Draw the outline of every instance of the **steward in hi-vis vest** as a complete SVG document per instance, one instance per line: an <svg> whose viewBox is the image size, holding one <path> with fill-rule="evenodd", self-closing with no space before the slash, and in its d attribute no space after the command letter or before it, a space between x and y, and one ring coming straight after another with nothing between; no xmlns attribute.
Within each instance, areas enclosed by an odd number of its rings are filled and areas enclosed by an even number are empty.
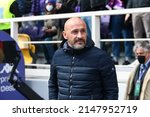
<svg viewBox="0 0 150 117"><path fill-rule="evenodd" d="M2 14L0 18L4 18L2 19L8 18L12 18L16 16L14 14L10 12L10 7L15 0L1 0L0 5L0 7ZM0 30L3 30L10 29L10 23L0 23Z"/></svg>

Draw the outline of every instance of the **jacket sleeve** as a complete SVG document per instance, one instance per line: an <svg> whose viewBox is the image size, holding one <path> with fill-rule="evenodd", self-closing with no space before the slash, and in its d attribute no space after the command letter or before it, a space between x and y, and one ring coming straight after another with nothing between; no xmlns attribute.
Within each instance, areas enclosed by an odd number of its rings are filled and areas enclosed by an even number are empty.
<svg viewBox="0 0 150 117"><path fill-rule="evenodd" d="M104 54L102 59L100 59L99 64L100 76L102 80L103 95L103 99L106 100L118 100L118 89L119 91L118 86L117 77L115 67L113 63L113 62L109 56L109 55L106 54L105 56Z"/></svg>
<svg viewBox="0 0 150 117"><path fill-rule="evenodd" d="M49 95L49 99L52 100L57 100L58 98L58 88L57 79L57 75L56 68L53 62L54 61L52 61L50 73L50 78L48 82Z"/></svg>

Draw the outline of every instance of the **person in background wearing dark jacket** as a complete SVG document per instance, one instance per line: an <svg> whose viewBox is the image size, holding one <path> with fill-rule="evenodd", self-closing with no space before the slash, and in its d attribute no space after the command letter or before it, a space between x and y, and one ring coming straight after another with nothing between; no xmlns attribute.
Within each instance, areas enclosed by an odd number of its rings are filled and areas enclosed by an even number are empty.
<svg viewBox="0 0 150 117"><path fill-rule="evenodd" d="M8 18L21 17L20 11L19 10L18 3L14 0L1 0L0 5L1 10L2 8L2 14L1 18L5 19ZM8 33L9 34L10 34L10 30L11 24L9 23L0 23L0 30L2 30Z"/></svg>
<svg viewBox="0 0 150 117"><path fill-rule="evenodd" d="M16 0L16 1L18 4L19 10L22 16L25 16L31 14L32 2L32 0Z"/></svg>
<svg viewBox="0 0 150 117"><path fill-rule="evenodd" d="M77 0L56 0L57 4L56 2L56 8L57 10L56 12L57 14L60 13L58 14L63 13L70 13L75 12L75 7L77 4Z"/></svg>
<svg viewBox="0 0 150 117"><path fill-rule="evenodd" d="M70 13L74 13L75 12L75 8L77 5L78 1L76 0L56 0L55 14ZM66 19L59 19L56 21L57 31L58 38L59 42L60 40L64 40L63 36L62 35L63 30L64 28L64 24L68 18L64 18Z"/></svg>
<svg viewBox="0 0 150 117"><path fill-rule="evenodd" d="M67 20L64 26L64 28L63 35L66 40L66 41L55 53L52 60L51 69L51 73L49 81L49 99L54 100L52 99L59 100L117 100L118 98L118 85L117 81L116 72L113 62L108 54L102 50L94 46L94 41L93 43L92 39L87 39L86 26L85 22L80 18L74 17L76 18L71 18Z"/></svg>
<svg viewBox="0 0 150 117"><path fill-rule="evenodd" d="M107 0L77 0L78 2L79 7L80 5L80 12L97 11L106 9L105 8L105 1ZM87 26L87 34L90 39L91 37L91 27L92 29L91 21L91 17L89 16L84 16L86 17L82 17L82 18L85 22Z"/></svg>
<svg viewBox="0 0 150 117"><path fill-rule="evenodd" d="M129 38L133 38L133 30L132 26L131 17L127 17L129 18L125 20L125 16L124 14L122 15L112 15L110 19L110 24L109 29L110 27L111 35L112 39L121 39L121 38L125 39ZM124 51L124 62L121 64L126 65L127 65L131 63L132 61L133 53L132 49L133 51L133 42L131 41L124 41L123 45ZM119 63L121 48L120 44L122 43L118 42L112 42L112 48L113 60L116 65L120 64ZM116 2L114 1L113 6L109 7L113 10L116 9L126 9L127 0L116 0L116 1L120 1L120 3ZM108 0L106 7L110 6L110 1L112 0Z"/></svg>
<svg viewBox="0 0 150 117"><path fill-rule="evenodd" d="M44 25L42 29L42 30L44 34L43 39L44 37L44 41L52 41L54 37L57 38L55 37L57 34L57 27L55 26L56 18L55 20L51 19L47 20L44 21ZM55 51L54 44L52 43L48 44L44 44L43 47L45 57L46 61L46 64L51 64L52 57ZM54 0L46 0L45 3L45 13L46 15L50 15L54 13L55 5L56 5L56 1Z"/></svg>

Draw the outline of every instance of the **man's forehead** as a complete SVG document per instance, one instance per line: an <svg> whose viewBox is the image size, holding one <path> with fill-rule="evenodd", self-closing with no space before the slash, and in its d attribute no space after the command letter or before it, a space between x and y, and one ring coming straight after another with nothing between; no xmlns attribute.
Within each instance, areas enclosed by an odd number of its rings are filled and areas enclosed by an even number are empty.
<svg viewBox="0 0 150 117"><path fill-rule="evenodd" d="M65 30L70 32L75 31L81 31L86 30L85 26L81 25L73 25L69 27Z"/></svg>
<svg viewBox="0 0 150 117"><path fill-rule="evenodd" d="M143 51L145 50L141 47L139 47L135 49L137 50L135 51Z"/></svg>
<svg viewBox="0 0 150 117"><path fill-rule="evenodd" d="M83 25L81 26L85 25L84 21L82 19L78 18L72 18L68 20L67 20L64 27L66 28L64 29L71 27L75 27L76 26Z"/></svg>

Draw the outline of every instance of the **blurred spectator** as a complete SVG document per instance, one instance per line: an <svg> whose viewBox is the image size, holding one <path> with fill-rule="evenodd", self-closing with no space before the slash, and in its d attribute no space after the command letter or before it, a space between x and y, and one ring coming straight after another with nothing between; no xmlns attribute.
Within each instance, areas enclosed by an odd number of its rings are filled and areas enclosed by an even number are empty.
<svg viewBox="0 0 150 117"><path fill-rule="evenodd" d="M4 18L2 19L8 18L21 17L20 11L19 10L18 3L14 0L1 0L0 5L1 10L2 8L2 14L1 18ZM0 30L2 30L8 33L9 34L10 34L10 30L11 24L9 23L0 23Z"/></svg>
<svg viewBox="0 0 150 117"><path fill-rule="evenodd" d="M44 21L40 20L42 21L32 21L24 22L23 21L22 26L23 27L19 28L19 33L24 33L29 35L31 39L31 41L41 41L43 39L44 33L42 30L42 29L44 25ZM32 0L32 5L31 3L32 7L30 13L26 15L32 15L36 16L37 15L41 15L45 14L45 0ZM39 44L34 45L36 46L36 53L34 55L34 61L38 62L37 61L37 57L38 58L40 57L42 52L43 52L43 46Z"/></svg>
<svg viewBox="0 0 150 117"><path fill-rule="evenodd" d="M129 38L133 38L132 26L131 17L125 21L125 15L112 15L110 19L110 29L112 37L112 39L118 39L125 38L123 39ZM129 41L125 41L124 43L125 59L123 64L125 65L130 64L132 56L133 56L132 47L133 49L133 42ZM112 42L112 51L114 63L117 65L119 61L120 53L120 42ZM126 0L122 0L122 3L121 8L117 7L119 8L117 9L122 9L122 7L126 8L127 1ZM113 10L113 5L112 8ZM114 5L115 7L115 4Z"/></svg>
<svg viewBox="0 0 150 117"><path fill-rule="evenodd" d="M78 4L80 4L80 11L82 12L91 11L91 5L90 7L91 3L90 5L90 0L78 0Z"/></svg>
<svg viewBox="0 0 150 117"><path fill-rule="evenodd" d="M32 4L31 15L37 16L38 15L44 15L45 13L45 1L47 0L32 0ZM44 25L44 21L36 21L35 24L38 30L38 35L40 36L41 35L42 37L42 33L41 30Z"/></svg>
<svg viewBox="0 0 150 117"><path fill-rule="evenodd" d="M41 15L45 14L45 1L47 0L32 0L32 4L31 13L33 15Z"/></svg>
<svg viewBox="0 0 150 117"><path fill-rule="evenodd" d="M33 0L16 0L16 1L18 4L19 9L21 14L23 15L27 15L27 14L31 13L32 1Z"/></svg>
<svg viewBox="0 0 150 117"><path fill-rule="evenodd" d="M44 26L42 30L44 33L44 41L52 41L55 35L56 37L57 33L57 29L55 25L55 20L51 20L51 19L49 20L45 20L44 22ZM53 55L55 51L54 44L50 43L51 44L44 44L43 47L45 57L46 61L47 64L51 64L51 62ZM54 13L56 1L54 0L46 0L45 3L45 8L46 12L45 10L46 15L49 15Z"/></svg>
<svg viewBox="0 0 150 117"><path fill-rule="evenodd" d="M105 7L106 0L78 0L79 3L80 1L81 12L90 11L94 11L107 9Z"/></svg>
<svg viewBox="0 0 150 117"><path fill-rule="evenodd" d="M142 35L145 35L148 39L150 36L150 17L149 19L150 15L150 12L146 12L148 13L136 13L132 14L132 19L133 27L134 37L137 38L141 38L145 37ZM150 0L128 0L127 8L139 8L146 7L150 7Z"/></svg>
<svg viewBox="0 0 150 117"><path fill-rule="evenodd" d="M122 1L123 0L108 0L108 3L106 4L106 8L110 10L115 9L124 9L124 5Z"/></svg>
<svg viewBox="0 0 150 117"><path fill-rule="evenodd" d="M45 6L44 10L46 15L54 14L55 12L56 4L56 0L46 0L45 3L44 7Z"/></svg>
<svg viewBox="0 0 150 117"><path fill-rule="evenodd" d="M105 8L105 6L106 0L90 0L90 3L91 11L104 10Z"/></svg>
<svg viewBox="0 0 150 117"><path fill-rule="evenodd" d="M32 42L33 41L39 40L39 38L43 36L43 34L39 35L38 31L38 27L36 26L35 22L29 21L27 22L22 22L22 25L19 29L19 33L21 33L28 34L30 37Z"/></svg>
<svg viewBox="0 0 150 117"><path fill-rule="evenodd" d="M55 13L68 13L75 12L75 8L77 5L78 1L76 0L55 0L57 1L56 6L57 12Z"/></svg>
<svg viewBox="0 0 150 117"><path fill-rule="evenodd" d="M92 11L103 10L105 9L105 1L107 0L78 0L78 4L80 5L80 12ZM91 17L82 17L82 18L85 22L87 26L87 35L90 39L91 37L91 27L92 29L91 21Z"/></svg>
<svg viewBox="0 0 150 117"><path fill-rule="evenodd" d="M111 33L109 29L110 17L110 15L104 15L100 16L100 38L103 39L110 39L111 37ZM101 42L100 45L100 47L108 53L111 54L111 42Z"/></svg>
<svg viewBox="0 0 150 117"><path fill-rule="evenodd" d="M44 38L44 41L52 41L54 36L56 36L57 32L57 29L55 25L53 24L55 24L52 20L48 20L46 21L45 22L45 26L43 28L43 32L45 32L45 34L43 38ZM47 62L45 63L50 64L51 62L51 60L55 51L55 49L54 44L50 43L51 44L44 44L43 46L45 58Z"/></svg>
<svg viewBox="0 0 150 117"><path fill-rule="evenodd" d="M83 0L78 0L78 3L76 7L75 12L82 12L91 11L91 7L90 0L85 0L87 1ZM85 22L87 27L86 29L87 31L87 35L90 39L91 37L91 26L92 28L91 23L91 17L87 16L86 17L82 17L82 18Z"/></svg>
<svg viewBox="0 0 150 117"><path fill-rule="evenodd" d="M56 0L56 13L55 11L56 14L67 13L71 13L75 12L75 9L78 3L78 1L76 0ZM61 19L57 20L57 28L58 40L60 40L67 41L63 38L62 33L63 29L64 31L64 25L67 19Z"/></svg>

